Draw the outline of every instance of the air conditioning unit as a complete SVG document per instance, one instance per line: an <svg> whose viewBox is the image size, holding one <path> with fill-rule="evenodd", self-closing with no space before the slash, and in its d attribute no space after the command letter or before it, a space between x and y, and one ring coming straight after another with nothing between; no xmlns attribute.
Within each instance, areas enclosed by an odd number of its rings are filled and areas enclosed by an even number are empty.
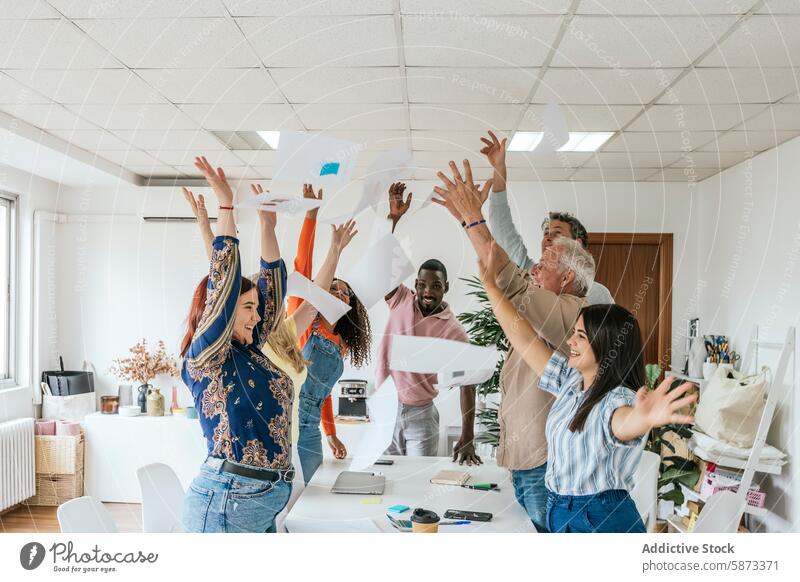
<svg viewBox="0 0 800 582"><path fill-rule="evenodd" d="M145 222L173 223L196 222L181 190L183 184L164 186L151 184L142 188L136 193L143 197L143 204L139 214ZM203 180L202 184L186 186L194 191L195 195L202 193L206 196L208 210L216 211L216 205L211 192ZM209 216L210 221L215 222L218 218L215 216Z"/></svg>

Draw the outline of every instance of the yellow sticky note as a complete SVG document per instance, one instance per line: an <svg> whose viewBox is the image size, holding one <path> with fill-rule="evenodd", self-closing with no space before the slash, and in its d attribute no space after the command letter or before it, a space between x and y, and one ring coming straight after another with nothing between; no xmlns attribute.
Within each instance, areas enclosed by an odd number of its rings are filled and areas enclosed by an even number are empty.
<svg viewBox="0 0 800 582"><path fill-rule="evenodd" d="M383 500L379 497L365 497L361 499L361 503L363 504L367 504L371 505L380 504Z"/></svg>

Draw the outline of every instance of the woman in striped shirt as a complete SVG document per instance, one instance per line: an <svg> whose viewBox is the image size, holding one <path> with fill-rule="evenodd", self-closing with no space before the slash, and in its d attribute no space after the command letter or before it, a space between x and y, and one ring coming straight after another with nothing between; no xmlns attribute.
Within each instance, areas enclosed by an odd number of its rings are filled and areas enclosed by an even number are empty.
<svg viewBox="0 0 800 582"><path fill-rule="evenodd" d="M686 383L670 391L674 379L668 377L652 392L645 387L641 333L635 317L623 307L616 305L594 305L583 308L575 325L574 333L568 341L570 352L568 359L545 344L526 320L518 316L513 305L496 285L497 259L496 243L492 243L488 261L480 264L481 276L496 316L512 346L522 354L526 362L540 378L539 388L556 396L546 423L548 456L545 482L548 490L547 527L552 532L645 532L644 524L629 494L646 435L654 427L674 423L692 423L692 417L681 415L677 411L695 400L696 395L684 396L692 384Z"/></svg>

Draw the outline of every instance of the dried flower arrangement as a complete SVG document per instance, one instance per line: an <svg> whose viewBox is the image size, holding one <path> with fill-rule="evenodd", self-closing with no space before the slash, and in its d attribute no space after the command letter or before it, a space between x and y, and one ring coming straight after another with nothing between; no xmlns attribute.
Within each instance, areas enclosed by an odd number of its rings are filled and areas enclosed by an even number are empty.
<svg viewBox="0 0 800 582"><path fill-rule="evenodd" d="M148 353L146 340L144 339L129 349L133 357L114 360L110 372L119 378L134 381L140 384L147 384L159 374L165 374L175 378L179 378L179 371L174 357L167 355L164 341L159 341L157 350L153 353Z"/></svg>

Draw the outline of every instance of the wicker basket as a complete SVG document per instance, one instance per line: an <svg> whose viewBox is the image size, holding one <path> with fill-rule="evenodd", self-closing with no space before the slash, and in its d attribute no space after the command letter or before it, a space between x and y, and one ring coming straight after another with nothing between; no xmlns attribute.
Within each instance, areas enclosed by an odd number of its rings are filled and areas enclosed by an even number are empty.
<svg viewBox="0 0 800 582"><path fill-rule="evenodd" d="M82 470L71 474L36 474L36 495L26 501L26 505L51 506L58 506L67 501L83 495L83 486L84 482Z"/></svg>
<svg viewBox="0 0 800 582"><path fill-rule="evenodd" d="M84 438L82 434L74 436L45 436L39 435L35 436L35 471L37 475L69 475L84 471Z"/></svg>

